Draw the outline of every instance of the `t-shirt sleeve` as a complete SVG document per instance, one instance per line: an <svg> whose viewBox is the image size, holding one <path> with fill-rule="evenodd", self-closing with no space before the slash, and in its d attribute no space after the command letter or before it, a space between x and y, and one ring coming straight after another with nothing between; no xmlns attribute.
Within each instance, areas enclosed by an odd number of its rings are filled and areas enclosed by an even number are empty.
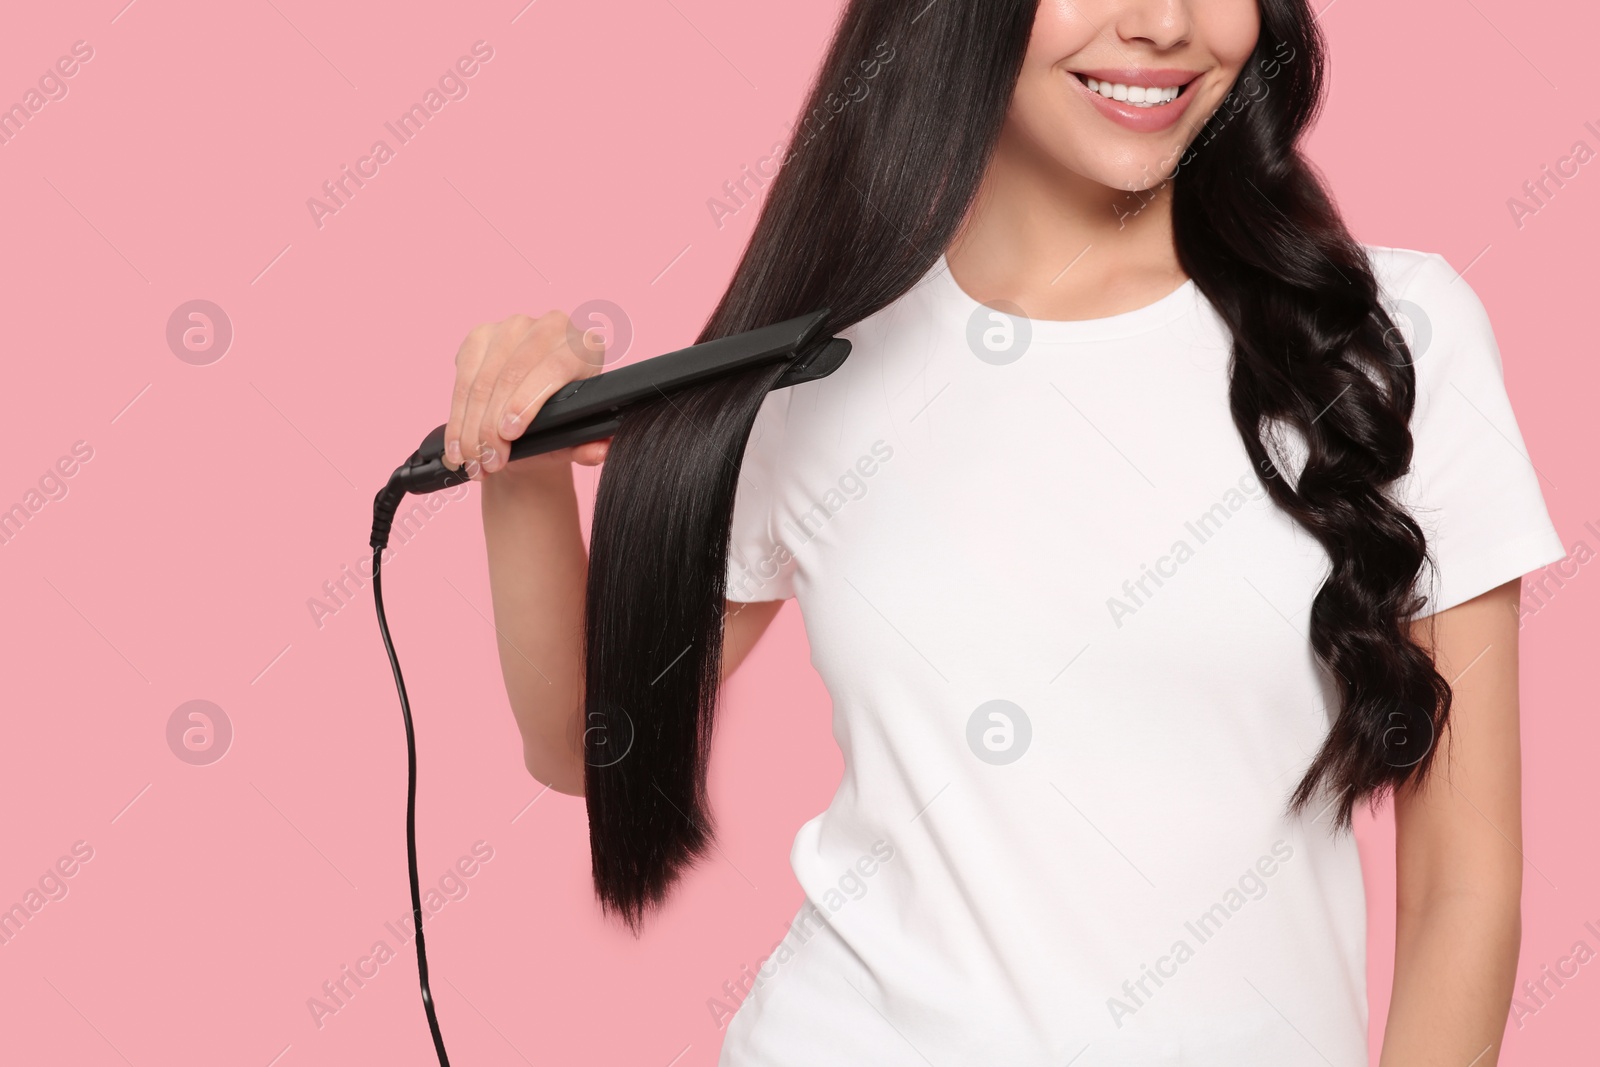
<svg viewBox="0 0 1600 1067"><path fill-rule="evenodd" d="M1547 510L1541 491L1541 476L1525 445L1505 385L1501 354L1486 311L1476 293L1442 256L1430 253L1412 274L1397 302L1416 372L1417 400L1412 419L1414 450L1411 470L1397 482L1396 493L1425 531L1429 556L1415 588L1426 601L1418 616L1444 611L1567 555Z"/></svg>
<svg viewBox="0 0 1600 1067"><path fill-rule="evenodd" d="M775 507L786 470L784 442L786 432L789 399L793 388L770 391L764 398L745 448L733 509L727 565L725 597L730 601L743 602L782 600L795 596L793 581L796 561L786 547L773 536Z"/></svg>

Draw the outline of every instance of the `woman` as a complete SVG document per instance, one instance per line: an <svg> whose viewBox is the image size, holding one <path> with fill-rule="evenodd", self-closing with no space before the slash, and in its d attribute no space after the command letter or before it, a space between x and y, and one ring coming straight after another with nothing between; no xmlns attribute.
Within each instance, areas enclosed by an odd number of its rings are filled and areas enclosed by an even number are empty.
<svg viewBox="0 0 1600 1067"><path fill-rule="evenodd" d="M1349 823L1356 802L1394 801L1399 884L1395 977L1383 1065L1495 1063L1519 945L1518 576L1564 556L1521 444L1483 305L1439 255L1356 243L1295 146L1321 99L1322 45L1304 0L855 0L847 8L741 265L702 340L827 308L855 351L831 378L771 393L779 367L663 403L604 442L505 467L506 450L547 395L599 367L559 313L479 327L462 346L447 441L480 480L504 676L535 778L588 801L597 893L635 929L711 839L703 782L717 691L789 596L798 599L847 767L834 802L800 831L791 856L808 901L729 1026L721 1063L741 1067L813 1064L1366 1064L1364 886ZM607 462L586 557L570 466Z"/></svg>

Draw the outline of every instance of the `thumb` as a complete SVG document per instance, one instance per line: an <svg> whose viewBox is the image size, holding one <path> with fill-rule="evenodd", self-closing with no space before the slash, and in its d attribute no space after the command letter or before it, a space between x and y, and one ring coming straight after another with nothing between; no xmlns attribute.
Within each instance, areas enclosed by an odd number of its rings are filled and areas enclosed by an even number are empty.
<svg viewBox="0 0 1600 1067"><path fill-rule="evenodd" d="M601 464L608 453L611 439L607 438L599 441L589 442L572 448L572 461L580 465L593 466Z"/></svg>

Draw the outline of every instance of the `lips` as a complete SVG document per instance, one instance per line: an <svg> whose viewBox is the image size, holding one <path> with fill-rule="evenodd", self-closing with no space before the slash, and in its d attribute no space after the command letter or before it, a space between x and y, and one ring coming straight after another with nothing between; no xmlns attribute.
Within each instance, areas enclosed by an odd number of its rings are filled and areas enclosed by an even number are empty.
<svg viewBox="0 0 1600 1067"><path fill-rule="evenodd" d="M1136 132L1160 132L1173 126L1186 110L1194 95L1191 86L1200 78L1200 72L1169 68L1101 68L1070 72L1069 80L1105 118Z"/></svg>

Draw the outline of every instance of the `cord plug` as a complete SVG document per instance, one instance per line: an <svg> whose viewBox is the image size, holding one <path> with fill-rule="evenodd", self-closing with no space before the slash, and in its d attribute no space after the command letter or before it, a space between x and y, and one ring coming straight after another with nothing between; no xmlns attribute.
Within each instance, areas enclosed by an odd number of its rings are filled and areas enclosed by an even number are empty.
<svg viewBox="0 0 1600 1067"><path fill-rule="evenodd" d="M425 494L469 481L465 467L454 470L447 468L443 461L443 443L446 426L441 424L428 434L413 454L392 473L386 485L375 497L373 524L369 544L380 552L387 546L393 521L401 501L406 494Z"/></svg>

